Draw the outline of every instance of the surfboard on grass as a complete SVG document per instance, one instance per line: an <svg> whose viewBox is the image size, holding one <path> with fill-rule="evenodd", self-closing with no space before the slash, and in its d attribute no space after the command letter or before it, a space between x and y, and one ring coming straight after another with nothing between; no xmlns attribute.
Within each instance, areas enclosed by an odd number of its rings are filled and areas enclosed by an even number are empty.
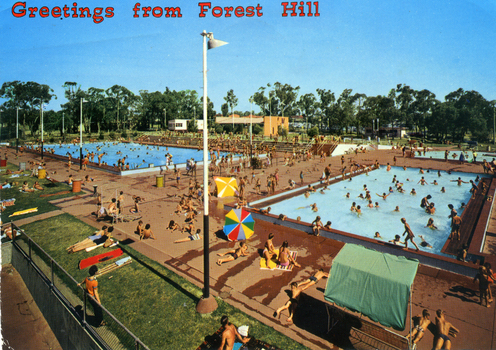
<svg viewBox="0 0 496 350"><path fill-rule="evenodd" d="M84 259L79 262L79 269L81 270L86 268L92 265L106 261L113 259L122 255L123 253L122 249L119 248L112 251L97 255Z"/></svg>

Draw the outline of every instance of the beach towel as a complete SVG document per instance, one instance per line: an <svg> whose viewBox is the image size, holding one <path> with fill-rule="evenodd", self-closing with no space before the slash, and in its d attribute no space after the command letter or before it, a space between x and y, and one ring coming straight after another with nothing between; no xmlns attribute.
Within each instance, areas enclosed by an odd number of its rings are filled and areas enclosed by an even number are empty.
<svg viewBox="0 0 496 350"><path fill-rule="evenodd" d="M39 211L38 210L38 208L31 208L29 209L28 209L20 211L14 212L13 214L9 215L9 217L21 215L30 213L35 212Z"/></svg>
<svg viewBox="0 0 496 350"><path fill-rule="evenodd" d="M278 259L279 251L277 251L275 257L274 255L270 261L269 259L268 265L267 267L267 262L265 258L262 257L260 260L260 269L268 269L266 270L273 269L287 271L292 271L293 265L294 264L290 264L287 266L283 266L277 263ZM292 258L296 261L297 255L297 251L290 251L289 253Z"/></svg>

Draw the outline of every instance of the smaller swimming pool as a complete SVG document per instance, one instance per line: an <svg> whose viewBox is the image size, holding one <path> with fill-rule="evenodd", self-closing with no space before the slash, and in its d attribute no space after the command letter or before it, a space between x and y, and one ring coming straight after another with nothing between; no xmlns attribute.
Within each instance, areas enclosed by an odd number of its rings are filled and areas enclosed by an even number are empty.
<svg viewBox="0 0 496 350"><path fill-rule="evenodd" d="M463 153L465 161L469 162L473 162L473 153L475 152L469 151L449 151L448 158L450 160L460 160L460 154ZM445 155L445 151L428 151L423 155L418 155L418 151L414 157L419 158L444 159ZM496 159L496 153L486 152L480 151L482 152L476 152L476 161L481 163L484 159L489 162L490 162Z"/></svg>
<svg viewBox="0 0 496 350"><path fill-rule="evenodd" d="M415 241L421 250L442 255L441 250L450 234L451 227L450 210L447 205L452 203L460 216L463 210L462 203L468 203L471 197L469 180L475 180L477 176L485 177L485 174L472 174L456 172L449 174L444 171L427 171L423 174L419 174L419 169L394 167L388 172L385 166L371 172L368 176L364 174L354 177L351 181L347 180L331 185L322 195L319 190L307 198L302 194L271 205L271 214L278 215L282 213L293 219L300 217L301 221L310 223L315 220L316 216L320 216L324 226L328 220L332 222L332 228L370 238L374 238L375 232L379 232L383 240L388 241L393 239L396 234L401 236L404 231L404 227L400 220L404 217L415 235ZM420 207L421 199L427 195L431 195L431 202L435 203L436 211L434 215L427 214L424 209ZM365 195L364 186L370 191L374 207L369 209L367 200L359 198L360 194ZM404 193L397 192L393 182L394 178L403 183ZM359 217L355 212L350 211L353 202L361 206L362 213ZM432 218L437 229L426 228L429 218ZM420 246L421 240L420 235L434 248ZM388 194L390 186L394 190L384 199L376 194ZM313 212L310 206L315 203L319 211ZM422 186L419 182L423 176L427 184ZM455 181L459 178L463 181L460 186ZM410 194L413 188L417 195ZM326 236L326 232L322 231L321 235ZM445 192L440 192L444 186ZM380 207L375 207L376 201ZM399 212L394 209L399 206ZM409 241L408 246L413 247Z"/></svg>

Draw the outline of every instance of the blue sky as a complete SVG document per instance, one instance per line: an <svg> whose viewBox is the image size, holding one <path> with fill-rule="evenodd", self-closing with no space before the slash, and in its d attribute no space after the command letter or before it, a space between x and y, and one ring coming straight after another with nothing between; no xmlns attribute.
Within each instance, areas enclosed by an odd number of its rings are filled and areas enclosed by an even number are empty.
<svg viewBox="0 0 496 350"><path fill-rule="evenodd" d="M0 84L12 80L31 81L49 85L58 97L48 107L58 110L65 101L62 85L67 81L75 81L85 90L91 87L108 88L115 84L122 85L137 94L142 90L155 91L192 89L202 96L202 31L206 30L230 44L208 52L208 93L218 113L228 90L233 89L239 101L237 110L250 110L249 97L261 87L278 82L300 87L300 94L315 93L317 88L329 89L339 95L346 87L369 96L384 95L398 84L406 84L415 89L429 89L442 101L446 94L459 88L478 91L488 100L496 100L496 3L492 1L454 1L332 0L318 1L320 17L282 17L283 8L280 1L269 0L249 1L211 1L212 6L262 6L261 17L213 17L211 12L201 19L199 1L181 0L141 0L141 6L176 6L181 8L182 18L133 18L133 8L137 1L101 1L95 0L77 1L78 7L114 7L114 16L96 24L89 18L41 18L37 12L35 18L13 16L12 8L16 1L2 0L0 7L0 31L2 38L0 49ZM73 2L26 0L26 7L72 7Z"/></svg>

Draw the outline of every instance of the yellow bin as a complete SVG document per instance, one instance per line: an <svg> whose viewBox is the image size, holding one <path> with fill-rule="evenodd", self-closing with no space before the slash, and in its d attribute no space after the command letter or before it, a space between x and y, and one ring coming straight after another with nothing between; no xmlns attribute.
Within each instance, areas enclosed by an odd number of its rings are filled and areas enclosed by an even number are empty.
<svg viewBox="0 0 496 350"><path fill-rule="evenodd" d="M38 179L42 179L46 178L46 169L39 169L38 172Z"/></svg>
<svg viewBox="0 0 496 350"><path fill-rule="evenodd" d="M164 179L163 175L156 175L156 187L164 187Z"/></svg>

